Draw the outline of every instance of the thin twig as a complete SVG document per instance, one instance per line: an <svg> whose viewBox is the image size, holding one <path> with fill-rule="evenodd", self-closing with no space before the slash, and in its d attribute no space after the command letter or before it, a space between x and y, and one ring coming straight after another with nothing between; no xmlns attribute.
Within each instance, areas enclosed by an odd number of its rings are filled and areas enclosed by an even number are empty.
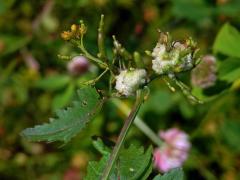
<svg viewBox="0 0 240 180"><path fill-rule="evenodd" d="M133 122L135 126L139 128L139 130L140 130L154 143L158 146L161 146L163 142L162 141L159 136L157 136L153 130L138 116L136 116L134 122ZM129 115L127 114L129 113L131 109L123 102L116 98L115 98L110 101L118 107L116 108L119 108L125 115Z"/></svg>
<svg viewBox="0 0 240 180"><path fill-rule="evenodd" d="M88 82L83 82L83 84L88 85L94 84L101 79L101 77L110 69L106 68L99 76L94 79L87 81Z"/></svg>
<svg viewBox="0 0 240 180"><path fill-rule="evenodd" d="M135 103L129 115L126 120L124 125L121 131L115 146L108 161L107 165L104 170L103 175L101 179L102 180L108 180L108 178L110 175L112 169L116 160L117 159L121 148L125 140L127 134L139 110L144 98L143 97L142 90L138 90L137 93L137 95Z"/></svg>
<svg viewBox="0 0 240 180"><path fill-rule="evenodd" d="M106 63L103 62L99 59L90 54L85 48L83 44L83 42L82 38L83 40L82 36L80 42L75 40L71 40L72 43L77 45L78 47L79 48L80 48L82 52L88 59L93 61L98 64L99 64L99 66L103 68L107 68L108 67Z"/></svg>

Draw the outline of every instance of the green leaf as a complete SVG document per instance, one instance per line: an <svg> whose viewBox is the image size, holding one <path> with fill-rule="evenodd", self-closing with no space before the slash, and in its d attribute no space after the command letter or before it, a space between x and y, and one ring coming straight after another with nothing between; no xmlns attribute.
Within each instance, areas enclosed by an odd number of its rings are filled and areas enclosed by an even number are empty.
<svg viewBox="0 0 240 180"><path fill-rule="evenodd" d="M240 1L236 0L232 0L234 1L231 1L231 3L226 3L223 5L218 6L216 7L216 11L218 15L226 15L226 16L234 18L235 15L236 17L239 13Z"/></svg>
<svg viewBox="0 0 240 180"><path fill-rule="evenodd" d="M161 175L157 175L153 180L183 180L184 178L184 174L182 168L176 168L166 173L162 176Z"/></svg>
<svg viewBox="0 0 240 180"><path fill-rule="evenodd" d="M240 68L238 68L221 77L222 80L225 80L229 82L232 82L238 79L240 79Z"/></svg>
<svg viewBox="0 0 240 180"><path fill-rule="evenodd" d="M133 145L130 145L129 148L123 149L120 152L119 157L117 163L114 167L110 175L110 180L120 179L123 180L144 180L148 177L152 170L152 147L149 147L145 153L143 147L137 147ZM89 162L89 163L87 171L87 175L85 179L86 180L100 179L100 177L101 177L108 160L110 156L110 152L107 150L103 151L103 145L98 143L97 148L101 147L100 151L103 155L103 156L99 162ZM96 148L96 143L95 146Z"/></svg>
<svg viewBox="0 0 240 180"><path fill-rule="evenodd" d="M62 108L68 104L71 100L74 94L74 86L75 85L71 84L65 89L64 90L64 91L56 95L53 100L52 104L52 108L55 110L61 108Z"/></svg>
<svg viewBox="0 0 240 180"><path fill-rule="evenodd" d="M239 77L240 79L240 59L238 58L228 58L222 62L221 63L218 69L218 75L219 79L224 80L230 82L232 82L238 79Z"/></svg>
<svg viewBox="0 0 240 180"><path fill-rule="evenodd" d="M110 153L110 148L109 148L106 146L105 145L102 140L98 137L97 139L93 141L93 144L95 148L96 149L103 155L109 155Z"/></svg>
<svg viewBox="0 0 240 180"><path fill-rule="evenodd" d="M68 107L67 109L63 109L56 112L56 118L51 118L48 124L39 125L32 128L28 128L22 131L21 135L31 141L46 141L50 142L57 141L62 141L67 142L74 136L83 129L86 125L96 114L100 109L104 101L99 99L99 95L95 88L89 87L85 87L77 91L77 98L73 103L72 107Z"/></svg>
<svg viewBox="0 0 240 180"><path fill-rule="evenodd" d="M87 172L87 176L83 179L86 180L92 180L96 179L96 180L101 178L102 174L107 163L109 158L110 158L110 153L105 154L102 158L101 158L99 162L93 161L88 163ZM115 176L117 175L113 175L113 172L110 176L110 179L112 180L117 177Z"/></svg>
<svg viewBox="0 0 240 180"><path fill-rule="evenodd" d="M195 114L193 106L191 106L185 99L180 103L179 104L179 109L181 112L181 113L183 116L184 117L187 119L189 119L193 117L194 117Z"/></svg>
<svg viewBox="0 0 240 180"><path fill-rule="evenodd" d="M152 148L150 146L148 149L144 154L144 149L145 148L141 147L140 148L133 145L132 145L127 149L123 149L120 153L119 163L120 163L119 167L120 175L120 179L127 179L125 180L131 179L135 179L137 180L142 178L145 174L145 172L148 168L152 164L151 159Z"/></svg>
<svg viewBox="0 0 240 180"><path fill-rule="evenodd" d="M2 41L4 45L4 49L2 53L1 52L1 56L12 53L23 47L29 42L30 42L31 38L29 37L21 37L8 34L2 35L1 33L0 37L0 41Z"/></svg>
<svg viewBox="0 0 240 180"><path fill-rule="evenodd" d="M6 1L0 1L0 15L4 15L2 14L6 13L6 11L10 9L12 7L16 0L10 0Z"/></svg>
<svg viewBox="0 0 240 180"><path fill-rule="evenodd" d="M189 20L196 21L201 21L207 18L213 14L213 9L209 7L205 1L199 0L194 0L190 1L186 0L171 0L171 1L173 5L171 9L173 14L178 18L185 18ZM187 8L187 12L186 10Z"/></svg>
<svg viewBox="0 0 240 180"><path fill-rule="evenodd" d="M44 89L47 90L57 90L62 88L67 85L70 81L70 77L66 75L62 75L56 74L58 75L53 75L40 80L36 82L35 86L38 88Z"/></svg>
<svg viewBox="0 0 240 180"><path fill-rule="evenodd" d="M240 57L240 44L239 46L240 38L240 34L237 29L230 25L230 24L227 23L223 25L223 26L220 30L215 40L213 47L214 52L219 52L225 55L231 56L234 57Z"/></svg>
<svg viewBox="0 0 240 180"><path fill-rule="evenodd" d="M103 142L99 137L97 140L93 141L93 144L95 148L96 149L104 156L98 162L96 161L92 161L88 163L87 172L87 176L83 179L86 180L100 179L100 177L101 177L105 167L107 163L109 158L110 158L110 150ZM113 173L110 175L110 179L114 179L117 175Z"/></svg>
<svg viewBox="0 0 240 180"><path fill-rule="evenodd" d="M162 89L163 90L159 90L152 93L148 100L148 101L145 102L139 112L140 116L145 114L145 113L149 111L153 112L157 114L163 114L167 112L174 104L173 97L169 91ZM160 105L162 106L159 106L159 103L160 101L165 102Z"/></svg>
<svg viewBox="0 0 240 180"><path fill-rule="evenodd" d="M220 134L223 141L231 150L233 152L240 152L240 138L239 140L240 133L239 128L240 130L240 123L239 121L235 121L230 119L226 119L228 120L225 120L220 129Z"/></svg>

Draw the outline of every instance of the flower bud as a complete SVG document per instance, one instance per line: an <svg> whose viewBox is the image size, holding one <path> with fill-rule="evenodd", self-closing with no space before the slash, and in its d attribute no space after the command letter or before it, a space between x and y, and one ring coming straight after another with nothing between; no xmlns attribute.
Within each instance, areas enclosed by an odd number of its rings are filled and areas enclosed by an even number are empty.
<svg viewBox="0 0 240 180"><path fill-rule="evenodd" d="M75 76L80 75L84 73L88 70L89 66L89 62L88 61L84 56L74 56L76 57L72 58L72 60L68 63L67 68L70 74L75 75Z"/></svg>
<svg viewBox="0 0 240 180"><path fill-rule="evenodd" d="M180 167L187 158L189 149L190 149L191 145L188 139L188 135L184 132L176 128L172 128L168 130L160 132L160 137L164 140L164 144L160 147L155 149L154 152L154 166L161 172L166 172L174 168Z"/></svg>
<svg viewBox="0 0 240 180"><path fill-rule="evenodd" d="M68 31L65 31L61 33L61 36L63 40L67 41L71 39L72 37L72 33Z"/></svg>
<svg viewBox="0 0 240 180"><path fill-rule="evenodd" d="M72 24L71 27L71 32L76 32L78 27L76 24Z"/></svg>
<svg viewBox="0 0 240 180"><path fill-rule="evenodd" d="M191 73L191 81L192 85L202 88L206 88L210 87L214 85L217 78L216 75L216 70L217 72L216 65L216 60L214 56L210 55L207 55L203 57L202 60L197 66Z"/></svg>
<svg viewBox="0 0 240 180"><path fill-rule="evenodd" d="M79 30L80 35L84 35L87 31L87 28L81 19L80 23Z"/></svg>
<svg viewBox="0 0 240 180"><path fill-rule="evenodd" d="M116 76L116 85L115 87L118 92L123 95L128 96L133 95L140 86L141 85L142 85L147 82L146 77L147 75L146 70L142 69L136 69L132 70L122 70L118 76Z"/></svg>

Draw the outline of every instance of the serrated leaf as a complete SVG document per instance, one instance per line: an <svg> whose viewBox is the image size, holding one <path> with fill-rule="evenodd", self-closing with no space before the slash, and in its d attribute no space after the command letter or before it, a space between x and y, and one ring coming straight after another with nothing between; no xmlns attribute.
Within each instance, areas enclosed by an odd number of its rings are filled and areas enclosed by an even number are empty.
<svg viewBox="0 0 240 180"><path fill-rule="evenodd" d="M150 146L148 149L144 154L144 148L142 147L137 147L133 145L131 145L128 149L124 149L120 152L119 163L120 179L124 180L124 179L128 180L132 179L136 180L141 179L144 175L145 170L151 165L151 157L152 149Z"/></svg>
<svg viewBox="0 0 240 180"><path fill-rule="evenodd" d="M87 172L87 176L83 179L86 180L92 180L96 179L97 180L101 178L102 174L107 163L110 156L110 152L109 154L105 154L101 159L101 160L97 162L95 161L93 161L88 163ZM112 173L109 179L112 180L116 179L117 176Z"/></svg>
<svg viewBox="0 0 240 180"><path fill-rule="evenodd" d="M152 163L152 159L149 163L148 168L145 169L144 173L143 173L141 178L138 180L146 180L149 176L151 173L153 168Z"/></svg>
<svg viewBox="0 0 240 180"><path fill-rule="evenodd" d="M74 86L75 85L71 84L65 89L64 90L64 91L56 95L53 100L52 104L52 108L55 110L61 108L62 108L67 105L68 105L68 104L71 100L74 94Z"/></svg>
<svg viewBox="0 0 240 180"><path fill-rule="evenodd" d="M109 148L106 146L105 145L102 140L98 137L97 139L93 141L93 145L97 151L98 150L102 155L106 155L104 154L109 155L110 153L110 148Z"/></svg>
<svg viewBox="0 0 240 180"><path fill-rule="evenodd" d="M100 98L95 88L85 87L77 91L77 98L73 103L72 107L68 107L67 109L63 109L56 112L56 118L51 118L49 124L38 125L33 128L28 128L22 131L21 135L31 141L46 141L50 142L57 141L62 141L67 142L74 136L83 129L86 125L96 114L100 109L104 101L99 99Z"/></svg>
<svg viewBox="0 0 240 180"><path fill-rule="evenodd" d="M149 147L145 153L143 147L137 147L133 145L132 144L129 148L121 150L117 161L117 165L114 165L113 169L111 172L109 179L112 180L118 179L125 180L144 180L148 177L152 170L152 147ZM110 152L106 150L103 153L101 149L101 153L103 154L103 156L99 162L89 162L89 163L87 171L87 175L85 179L86 180L100 179L110 156ZM102 150L102 144L98 144L101 148Z"/></svg>
<svg viewBox="0 0 240 180"><path fill-rule="evenodd" d="M100 138L97 138L97 140L94 140L93 143L94 146L96 150L97 150L103 155L100 161L92 161L88 163L87 172L87 176L83 179L85 180L89 180L100 179L104 170L105 167L107 163L109 158L110 158L110 150L103 142ZM112 180L117 177L117 175L113 173L112 174L110 177L111 180Z"/></svg>
<svg viewBox="0 0 240 180"><path fill-rule="evenodd" d="M152 180L183 180L184 178L184 174L182 168L175 168L161 176L162 175L158 175Z"/></svg>
<svg viewBox="0 0 240 180"><path fill-rule="evenodd" d="M237 29L230 25L230 24L227 23L223 25L223 26L220 30L215 40L213 47L214 52L219 52L225 55L227 55L233 57L240 57L240 48L239 44L240 38L240 34Z"/></svg>

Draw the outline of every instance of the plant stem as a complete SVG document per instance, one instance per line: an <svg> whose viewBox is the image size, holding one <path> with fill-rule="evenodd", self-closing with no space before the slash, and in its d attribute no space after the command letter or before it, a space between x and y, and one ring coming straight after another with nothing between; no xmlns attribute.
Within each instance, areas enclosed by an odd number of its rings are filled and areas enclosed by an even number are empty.
<svg viewBox="0 0 240 180"><path fill-rule="evenodd" d="M153 130L138 116L137 115L133 123L154 143L158 146L161 146L163 142L162 141L159 136L157 136ZM129 113L131 109L123 102L118 99L112 99L112 103L116 105L125 115L129 115L127 114Z"/></svg>
<svg viewBox="0 0 240 180"><path fill-rule="evenodd" d="M83 37L81 37L80 41L76 40L71 40L72 43L77 45L78 47L79 48L80 48L82 52L88 59L93 61L97 63L102 68L107 68L108 66L107 64L103 62L99 59L90 54L85 48L83 44Z"/></svg>
<svg viewBox="0 0 240 180"><path fill-rule="evenodd" d="M137 114L144 99L143 96L142 90L138 90L137 93L136 100L134 105L129 115L126 120L118 138L115 146L111 154L106 167L105 168L101 180L108 180L108 176L109 177L114 164L117 159L121 148L125 140L127 134Z"/></svg>
<svg viewBox="0 0 240 180"><path fill-rule="evenodd" d="M190 88L182 82L179 80L174 76L169 76L170 79L175 82L178 87L180 87L180 88L182 92L191 102L200 104L204 103L192 94Z"/></svg>
<svg viewBox="0 0 240 180"><path fill-rule="evenodd" d="M107 65L97 58L92 55L87 51L83 45L81 46L79 46L79 47L86 56L88 58L94 61L104 68L108 67L107 66Z"/></svg>
<svg viewBox="0 0 240 180"><path fill-rule="evenodd" d="M109 69L110 68L106 68L99 76L94 79L90 80L86 82L84 82L82 83L86 85L90 85L94 84L101 79L101 78Z"/></svg>
<svg viewBox="0 0 240 180"><path fill-rule="evenodd" d="M101 19L99 24L98 33L98 42L99 54L99 58L105 60L106 60L105 48L104 43L104 15L101 15Z"/></svg>

